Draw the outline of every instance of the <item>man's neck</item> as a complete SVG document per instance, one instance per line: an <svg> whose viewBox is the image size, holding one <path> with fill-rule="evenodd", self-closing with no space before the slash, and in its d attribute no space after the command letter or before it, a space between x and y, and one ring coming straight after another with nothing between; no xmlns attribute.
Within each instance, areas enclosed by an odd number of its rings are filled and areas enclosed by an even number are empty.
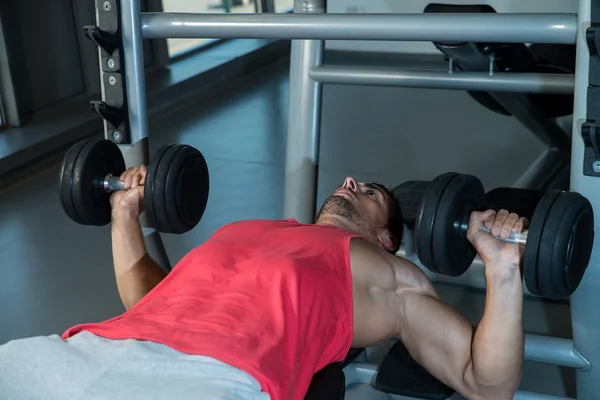
<svg viewBox="0 0 600 400"><path fill-rule="evenodd" d="M358 234L368 241L375 245L378 245L378 241L376 236L366 234L356 227L357 226L349 222L344 219L333 216L320 216L315 223L316 225L327 226L331 226L346 230L347 231Z"/></svg>
<svg viewBox="0 0 600 400"><path fill-rule="evenodd" d="M349 223L341 219L333 217L325 216L326 217L321 217L314 223L318 225L328 226L332 226L336 227L356 233L359 233L356 228L356 227Z"/></svg>

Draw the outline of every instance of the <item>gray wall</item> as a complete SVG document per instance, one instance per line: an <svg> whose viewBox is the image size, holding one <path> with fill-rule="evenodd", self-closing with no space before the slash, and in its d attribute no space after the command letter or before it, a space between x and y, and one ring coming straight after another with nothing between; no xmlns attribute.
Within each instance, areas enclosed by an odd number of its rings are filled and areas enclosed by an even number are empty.
<svg viewBox="0 0 600 400"><path fill-rule="evenodd" d="M11 24L8 28L7 40L15 45L10 54L10 59L18 53L18 57L13 63L13 75L20 113L24 115L83 92L85 88L78 47L77 32L70 0L41 1L37 0L20 0L15 2L11 13L1 16L4 22L8 20Z"/></svg>

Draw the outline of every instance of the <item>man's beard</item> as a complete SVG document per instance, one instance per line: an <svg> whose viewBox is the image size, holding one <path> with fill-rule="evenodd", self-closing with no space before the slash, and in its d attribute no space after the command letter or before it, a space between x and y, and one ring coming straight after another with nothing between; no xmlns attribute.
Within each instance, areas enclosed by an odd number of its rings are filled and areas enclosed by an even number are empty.
<svg viewBox="0 0 600 400"><path fill-rule="evenodd" d="M322 217L328 216L335 217L335 216L343 218L356 224L360 224L360 217L356 208L353 203L349 200L340 196L332 195L325 200L317 216L317 222Z"/></svg>

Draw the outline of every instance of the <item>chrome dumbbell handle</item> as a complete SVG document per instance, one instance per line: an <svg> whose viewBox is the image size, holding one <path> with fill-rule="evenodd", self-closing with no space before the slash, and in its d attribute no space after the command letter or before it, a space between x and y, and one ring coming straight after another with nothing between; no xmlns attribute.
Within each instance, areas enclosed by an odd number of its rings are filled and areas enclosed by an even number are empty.
<svg viewBox="0 0 600 400"><path fill-rule="evenodd" d="M520 245L525 246L527 241L528 234L528 230L524 230L520 232L511 232L508 238L505 239L498 237L499 240L506 242ZM464 221L459 228L462 233L466 236L468 228L468 224ZM482 230L486 232L491 233L489 228L483 227Z"/></svg>
<svg viewBox="0 0 600 400"><path fill-rule="evenodd" d="M115 177L109 174L105 178L103 182L103 187L105 191L109 193L112 192L120 190L124 190L124 185L125 183L118 178L120 177Z"/></svg>
<svg viewBox="0 0 600 400"><path fill-rule="evenodd" d="M500 240L509 243L519 244L520 245L525 246L527 240L528 232L527 230L524 230L520 232L511 232L511 233L508 238L504 239L505 238L497 238ZM490 230L485 227L483 227L483 231L490 233Z"/></svg>

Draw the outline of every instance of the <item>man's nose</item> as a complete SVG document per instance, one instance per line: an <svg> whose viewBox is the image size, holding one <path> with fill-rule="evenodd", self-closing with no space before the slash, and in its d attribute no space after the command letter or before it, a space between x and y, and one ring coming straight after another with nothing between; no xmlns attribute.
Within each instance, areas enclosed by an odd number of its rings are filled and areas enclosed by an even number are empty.
<svg viewBox="0 0 600 400"><path fill-rule="evenodd" d="M344 182L344 183L343 187L354 192L356 192L358 187L358 185L356 181L353 177L347 177Z"/></svg>

